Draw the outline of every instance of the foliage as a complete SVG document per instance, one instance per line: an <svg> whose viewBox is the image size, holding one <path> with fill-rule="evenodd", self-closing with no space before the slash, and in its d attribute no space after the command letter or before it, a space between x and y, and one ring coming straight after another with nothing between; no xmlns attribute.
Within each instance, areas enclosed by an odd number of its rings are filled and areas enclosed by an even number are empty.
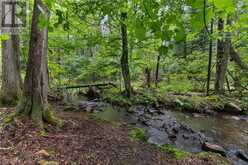
<svg viewBox="0 0 248 165"><path fill-rule="evenodd" d="M178 160L183 159L191 155L190 154L190 153L187 152L176 148L175 146L169 145L164 145L160 147L162 150L170 154Z"/></svg>
<svg viewBox="0 0 248 165"><path fill-rule="evenodd" d="M147 138L145 130L141 128L134 128L130 131L129 135L131 139L139 141L146 142L147 140Z"/></svg>

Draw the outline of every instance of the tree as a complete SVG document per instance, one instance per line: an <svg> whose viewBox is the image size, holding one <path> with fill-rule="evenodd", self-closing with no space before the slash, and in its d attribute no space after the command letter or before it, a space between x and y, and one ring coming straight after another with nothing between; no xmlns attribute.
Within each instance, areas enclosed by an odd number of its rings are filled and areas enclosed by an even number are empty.
<svg viewBox="0 0 248 165"><path fill-rule="evenodd" d="M128 97L132 96L131 95L131 81L129 67L129 61L128 44L127 27L125 23L125 22L127 18L127 13L121 13L121 29L122 47L121 65L121 66L124 82L125 87L125 91Z"/></svg>
<svg viewBox="0 0 248 165"><path fill-rule="evenodd" d="M2 41L2 82L1 97L1 101L3 104L14 105L20 96L21 92L21 87L22 81L21 83L20 66L20 53L21 55L20 48L20 40L18 35L10 35L8 39L4 41Z"/></svg>
<svg viewBox="0 0 248 165"><path fill-rule="evenodd" d="M219 94L224 94L225 92L225 78L227 70L229 54L227 44L228 44L227 41L224 40L224 21L221 17L218 21L218 30L221 38L219 40L218 38L217 49L217 56L216 73L215 90L216 93Z"/></svg>
<svg viewBox="0 0 248 165"><path fill-rule="evenodd" d="M49 15L49 11L48 9L41 0L34 0L34 6L32 20L31 31L31 35L29 49L29 54L26 75L24 85L23 97L18 107L17 106L18 114L21 115L28 116L41 127L43 126L43 121L53 124L56 124L57 121L49 109L48 100L47 101L48 93L48 89L47 54L47 44L48 34L47 25L44 27L41 26L42 17L48 20Z"/></svg>
<svg viewBox="0 0 248 165"><path fill-rule="evenodd" d="M213 46L213 41L212 37L213 33L214 26L213 28L214 24L214 20L212 18L210 29L210 33L211 37L210 35L209 48L209 54L208 65L208 69L207 84L207 96L209 96L210 89L211 73L212 62Z"/></svg>

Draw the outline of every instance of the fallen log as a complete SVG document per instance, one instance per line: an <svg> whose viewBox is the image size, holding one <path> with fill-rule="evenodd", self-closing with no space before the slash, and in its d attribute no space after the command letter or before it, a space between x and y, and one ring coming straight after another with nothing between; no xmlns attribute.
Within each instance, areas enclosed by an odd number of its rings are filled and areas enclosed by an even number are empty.
<svg viewBox="0 0 248 165"><path fill-rule="evenodd" d="M73 89L82 88L95 87L99 87L97 88L111 86L116 88L117 86L117 85L111 82L107 83L103 83L89 84L76 85L70 86L60 87L57 89Z"/></svg>

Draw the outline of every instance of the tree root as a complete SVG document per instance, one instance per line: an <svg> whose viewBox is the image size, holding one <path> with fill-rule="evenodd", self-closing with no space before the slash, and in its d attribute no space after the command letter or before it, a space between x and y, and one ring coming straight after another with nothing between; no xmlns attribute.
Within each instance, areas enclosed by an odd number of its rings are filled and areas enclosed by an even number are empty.
<svg viewBox="0 0 248 165"><path fill-rule="evenodd" d="M57 117L55 115L48 104L43 105L36 102L32 102L31 99L23 99L17 107L16 110L16 117L27 117L31 118L34 123L38 125L37 126L43 129L44 128L44 124L50 124L54 126L62 127L63 125L63 121Z"/></svg>

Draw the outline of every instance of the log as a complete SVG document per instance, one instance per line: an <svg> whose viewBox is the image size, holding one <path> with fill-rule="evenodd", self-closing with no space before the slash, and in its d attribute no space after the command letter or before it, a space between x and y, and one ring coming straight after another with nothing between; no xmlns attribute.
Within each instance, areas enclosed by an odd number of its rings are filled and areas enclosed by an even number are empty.
<svg viewBox="0 0 248 165"><path fill-rule="evenodd" d="M58 89L72 89L83 88L94 87L98 87L98 88L102 87L111 86L116 88L117 86L117 85L111 82L107 83L103 83L89 84L76 85L63 87L59 87Z"/></svg>

